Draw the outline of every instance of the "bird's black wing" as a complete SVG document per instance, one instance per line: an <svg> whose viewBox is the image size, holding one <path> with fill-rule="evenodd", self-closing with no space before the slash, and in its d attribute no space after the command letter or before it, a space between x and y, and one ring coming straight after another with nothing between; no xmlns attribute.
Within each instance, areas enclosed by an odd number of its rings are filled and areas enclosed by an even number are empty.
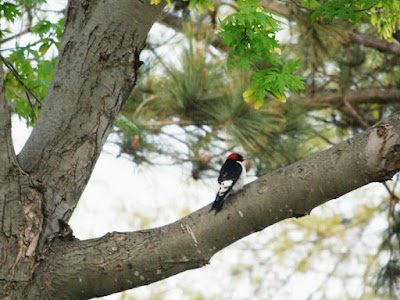
<svg viewBox="0 0 400 300"><path fill-rule="evenodd" d="M240 176L240 175L242 171L242 165L236 161L232 160L227 160L223 165L221 169L219 174L218 181L220 184L222 181L229 180L233 180L233 182L236 182Z"/></svg>

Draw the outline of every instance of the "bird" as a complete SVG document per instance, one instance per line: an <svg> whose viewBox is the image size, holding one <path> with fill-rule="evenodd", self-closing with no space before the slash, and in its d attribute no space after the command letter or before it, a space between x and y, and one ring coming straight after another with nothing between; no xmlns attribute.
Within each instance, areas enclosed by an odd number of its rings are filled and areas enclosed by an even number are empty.
<svg viewBox="0 0 400 300"><path fill-rule="evenodd" d="M244 185L246 176L246 168L243 162L245 159L241 154L234 152L229 155L220 170L218 180L219 185L219 189L210 211L215 210L215 215L223 209L224 202L230 194L235 193L242 189Z"/></svg>

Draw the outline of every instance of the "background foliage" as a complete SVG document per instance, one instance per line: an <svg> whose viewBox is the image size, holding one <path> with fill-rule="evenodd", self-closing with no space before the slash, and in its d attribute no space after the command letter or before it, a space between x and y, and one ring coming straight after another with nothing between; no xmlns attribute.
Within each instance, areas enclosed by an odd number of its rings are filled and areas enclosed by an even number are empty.
<svg viewBox="0 0 400 300"><path fill-rule="evenodd" d="M238 150L253 158L248 165L251 175L257 176L299 160L313 152L322 150L363 130L399 109L400 91L400 4L398 0L317 1L313 0L267 1L172 1L166 9L163 17L150 35L142 57L145 64L141 69L141 77L127 102L115 127L116 139L109 141L118 145L121 155L131 160L138 167L149 165L184 165L193 180L215 179L217 170L228 152ZM333 298L392 299L399 296L399 202L396 176L392 182L380 184L385 192L365 194L361 192L353 194L358 200L354 206L341 201L329 204L313 212L311 217L285 222L279 227L249 238L219 256L220 261L230 268L230 278L241 282L248 279L253 296L271 298L300 278L320 278L309 299ZM6 68L6 95L14 112L30 126L34 125L52 78L64 23L64 10L50 11L43 0L3 1L0 6L1 20L0 44L1 58ZM182 284L181 289L188 298L202 299L202 295ZM157 222L145 216L134 215L141 220L140 228L153 226ZM155 284L153 296L162 295L164 287ZM224 293L226 300L234 294ZM226 256L235 258L228 262Z"/></svg>

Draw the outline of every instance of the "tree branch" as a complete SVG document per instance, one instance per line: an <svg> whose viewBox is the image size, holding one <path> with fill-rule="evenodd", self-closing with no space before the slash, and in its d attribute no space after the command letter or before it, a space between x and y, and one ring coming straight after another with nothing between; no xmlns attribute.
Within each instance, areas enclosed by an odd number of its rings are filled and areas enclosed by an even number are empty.
<svg viewBox="0 0 400 300"><path fill-rule="evenodd" d="M340 106L343 105L344 101L355 104L370 103L379 103L383 104L394 103L400 101L400 89L393 88L391 89L362 89L354 91L346 91L346 94L339 91L335 92L323 92L314 94L307 102L313 105L316 105L324 107Z"/></svg>
<svg viewBox="0 0 400 300"><path fill-rule="evenodd" d="M291 9L291 6L287 4L282 4L277 2L279 1L261 0L260 3L263 7L270 10L282 15L283 16L289 19L293 19L295 17L296 9Z"/></svg>
<svg viewBox="0 0 400 300"><path fill-rule="evenodd" d="M388 42L384 40L376 38L363 34L357 32L353 32L350 36L350 38L354 43L358 43L363 45L367 47L373 48L380 51L387 52L398 55L400 55L400 44L395 42Z"/></svg>
<svg viewBox="0 0 400 300"><path fill-rule="evenodd" d="M154 282L184 271L205 265L215 253L242 238L287 218L305 216L314 208L371 182L389 180L400 168L400 114L397 114L366 131L325 151L314 154L294 164L266 175L246 186L244 191L229 198L224 208L219 214L209 213L209 205L172 224L158 228L128 233L113 233L97 239L67 242L59 241L53 245L50 256L42 265L35 280L36 284L51 287L47 291L49 299L53 297L61 290L69 292L64 299L83 299L110 294Z"/></svg>
<svg viewBox="0 0 400 300"><path fill-rule="evenodd" d="M343 103L345 104L341 107L342 112L343 112L348 115L354 119L359 123L362 128L366 129L370 126L367 122L347 100L345 99Z"/></svg>
<svg viewBox="0 0 400 300"><path fill-rule="evenodd" d="M11 40L18 38L27 33L31 32L32 27L30 26L28 26L28 27L18 32L18 33L8 37L6 37L0 40L0 45L5 43Z"/></svg>

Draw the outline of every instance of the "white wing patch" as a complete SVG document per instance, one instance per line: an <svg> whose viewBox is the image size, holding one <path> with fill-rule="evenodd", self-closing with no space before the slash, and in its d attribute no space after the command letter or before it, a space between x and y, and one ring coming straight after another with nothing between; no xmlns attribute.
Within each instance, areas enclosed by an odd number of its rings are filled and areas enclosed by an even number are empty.
<svg viewBox="0 0 400 300"><path fill-rule="evenodd" d="M228 190L232 185L233 184L233 180L226 180L222 182L221 181L219 190L218 194L219 196L223 196Z"/></svg>

